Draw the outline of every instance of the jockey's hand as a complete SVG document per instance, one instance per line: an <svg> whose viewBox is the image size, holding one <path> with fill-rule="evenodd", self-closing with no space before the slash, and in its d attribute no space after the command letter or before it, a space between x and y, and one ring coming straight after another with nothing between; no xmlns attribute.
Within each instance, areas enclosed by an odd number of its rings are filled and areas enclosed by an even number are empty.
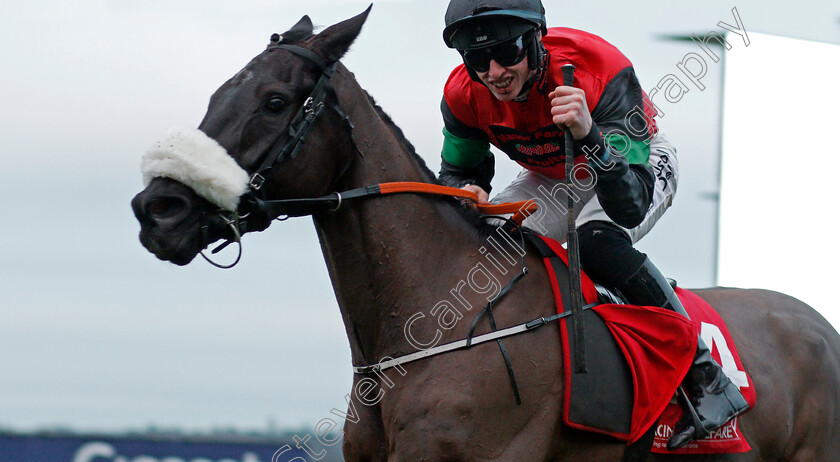
<svg viewBox="0 0 840 462"><path fill-rule="evenodd" d="M475 208L476 204L489 204L489 195L484 189L479 186L470 184L472 185L466 185L460 188L466 191L472 192L478 196L477 202L473 202L472 200L468 199L463 199L461 203L470 207Z"/></svg>
<svg viewBox="0 0 840 462"><path fill-rule="evenodd" d="M553 123L563 130L567 128L572 133L573 139L579 140L585 137L591 129L593 122L588 108L584 91L578 88L565 86L559 86L548 95L551 101L551 111Z"/></svg>

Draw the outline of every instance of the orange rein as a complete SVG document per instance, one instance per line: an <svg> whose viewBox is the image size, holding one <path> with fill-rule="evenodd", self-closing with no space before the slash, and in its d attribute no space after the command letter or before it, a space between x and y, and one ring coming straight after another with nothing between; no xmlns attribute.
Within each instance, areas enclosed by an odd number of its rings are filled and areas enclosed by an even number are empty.
<svg viewBox="0 0 840 462"><path fill-rule="evenodd" d="M521 225L522 220L534 213L537 209L537 204L533 201L527 201L503 203L499 204L477 204L478 198L476 194L463 189L425 183L413 182L393 182L379 184L381 194L407 193L406 192L453 196L472 200L480 211L489 215L504 214L513 213L511 220Z"/></svg>

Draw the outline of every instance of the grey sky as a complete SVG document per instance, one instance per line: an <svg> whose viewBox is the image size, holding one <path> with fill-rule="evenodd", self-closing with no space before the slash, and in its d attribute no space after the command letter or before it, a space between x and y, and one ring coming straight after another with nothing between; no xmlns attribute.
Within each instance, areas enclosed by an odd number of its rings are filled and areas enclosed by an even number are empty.
<svg viewBox="0 0 840 462"><path fill-rule="evenodd" d="M121 429L151 424L199 429L221 426L262 429L270 419L280 425L310 426L343 404L351 379L348 345L310 219L296 219L245 239L244 261L232 271L216 270L199 260L184 269L160 262L140 246L128 201L140 190L139 158L160 133L172 125L198 125L211 92L262 50L272 32L283 32L305 14L324 27L363 11L367 1L85 1L10 1L0 5L0 102L0 194L0 421L0 425L24 429L62 424L84 429ZM719 30L718 21L734 24L731 9L736 6L748 30L840 43L840 6L831 1L655 2L559 2L545 1L549 23L589 30L616 44L634 63L644 89L652 88L664 75L677 72L676 64L695 45L655 40L657 35ZM446 0L377 1L363 32L344 62L397 123L432 168L437 170L441 137L438 107L442 85L459 58L440 39ZM682 177L675 205L640 246L686 287L712 285L714 204L702 195L716 192L720 65L710 65L704 93L694 89L678 104L661 106L666 115L659 124L680 150ZM497 190L517 172L512 162L498 158ZM272 297L256 294L253 287L271 287ZM732 53L749 51L736 41Z"/></svg>

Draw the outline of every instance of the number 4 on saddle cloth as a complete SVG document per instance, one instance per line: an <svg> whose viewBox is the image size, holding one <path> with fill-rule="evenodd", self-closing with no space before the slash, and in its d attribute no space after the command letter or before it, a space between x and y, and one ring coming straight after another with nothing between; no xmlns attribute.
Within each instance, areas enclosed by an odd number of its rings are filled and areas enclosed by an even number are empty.
<svg viewBox="0 0 840 462"><path fill-rule="evenodd" d="M584 311L586 361L588 373L575 373L574 355L570 354L574 339L570 319L564 317L560 322L564 362L564 393L563 420L568 426L609 435L630 442L638 440L653 424L657 423L652 452L674 454L741 453L751 449L737 427L737 418L712 433L708 438L694 442L674 451L666 450L666 444L683 410L674 398L676 390L690 367L696 349L698 335L702 336L725 373L736 384L751 408L756 404L756 394L752 381L744 370L733 341L722 319L710 305L692 292L679 288L675 290L691 319L663 308L605 303ZM558 314L564 311L563 294L569 294L569 281L556 277L568 263L566 251L555 240L527 233L541 254L552 282ZM586 303L593 303L599 300L598 290L586 275L582 273L582 292Z"/></svg>

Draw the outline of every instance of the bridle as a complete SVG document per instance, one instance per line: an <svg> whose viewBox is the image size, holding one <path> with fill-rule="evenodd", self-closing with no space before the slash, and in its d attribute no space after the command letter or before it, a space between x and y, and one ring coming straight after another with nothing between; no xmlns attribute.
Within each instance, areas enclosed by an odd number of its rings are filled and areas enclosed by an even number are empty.
<svg viewBox="0 0 840 462"><path fill-rule="evenodd" d="M320 76L314 87L287 127L285 134L280 136L266 153L257 169L250 174L248 191L241 197L238 210L234 212L218 211L214 213L225 221L225 226L231 228L233 236L212 251L214 255L235 241L239 246L238 256L231 265L220 265L211 260L202 251L201 255L210 263L220 268L231 268L237 264L241 257L241 236L246 233L265 230L276 219L286 219L290 217L310 215L329 208L329 202L321 199L296 199L269 201L265 199L262 189L265 182L281 164L291 158L295 158L313 126L323 112L328 95L329 83L335 72L338 62L328 63L317 54L305 48L295 45L281 43L281 36L273 34L270 41L277 44L266 47L265 54L280 49L285 50L315 64L320 71ZM338 103L334 101L331 106L352 131L353 124ZM208 226L204 216L202 222L202 237L208 245L213 242L208 235ZM358 150L353 142L353 155L340 173L339 177L348 170ZM336 208L342 203L340 195Z"/></svg>
<svg viewBox="0 0 840 462"><path fill-rule="evenodd" d="M337 211L345 201L388 194L415 193L458 197L477 201L476 194L460 189L425 183L403 182L375 184L314 198L266 200L262 188L267 178L287 159L296 157L306 137L325 108L330 80L335 73L337 62L329 64L312 51L295 45L279 44L267 47L267 52L283 49L312 62L320 69L321 74L314 88L289 125L285 134L274 143L254 173L250 174L249 189L240 199L240 205L235 212L216 212L232 230L233 237L214 249L214 254L235 241L239 247L238 257L232 264L224 266L217 264L201 253L208 262L220 268L231 268L239 262L242 253L241 234L266 229L274 219L284 220L290 217ZM498 343L507 369L517 404L522 404L509 356L502 342L502 338L531 330L559 319L562 315L537 319L503 331L497 330L493 313L493 306L511 290L528 272L523 254L521 271L510 280L473 320L468 338L463 341L432 348L418 354L404 356L385 363L354 367L354 373L364 374L434 355L494 340ZM485 205L478 207L486 214L514 213L512 219L499 217L517 231L524 247L525 234L518 228L524 218L536 211L535 201L514 203ZM359 150L352 136L353 124L335 99L331 106L348 126L353 150L352 156L333 182L333 186L346 173ZM473 337L477 323L486 314L492 329L492 333ZM202 226L202 239L209 240L206 222ZM278 42L279 37L272 36L272 42Z"/></svg>
<svg viewBox="0 0 840 462"><path fill-rule="evenodd" d="M306 137L323 111L327 97L329 83L335 71L338 61L328 65L318 54L297 45L279 44L267 47L266 52L270 52L278 49L284 49L315 64L320 70L321 74L313 89L288 126L285 136L281 136L274 144L250 178L249 186L252 191L259 191L266 180L278 166L288 159L296 157ZM333 101L332 107L348 125L351 130L353 125L338 103ZM272 42L277 37L272 36Z"/></svg>
<svg viewBox="0 0 840 462"><path fill-rule="evenodd" d="M211 264L220 268L233 268L241 258L241 237L244 233L263 231L275 220L283 221L289 218L337 211L346 201L389 194L408 193L429 194L454 197L477 201L477 195L464 190L431 184L407 182L375 184L340 192L336 192L320 197L273 200L266 200L263 188L265 182L282 163L297 156L307 136L325 108L330 88L329 84L339 62L328 63L317 54L300 46L281 43L267 47L266 52L283 49L315 64L320 71L320 76L313 89L288 126L284 134L277 139L262 159L259 166L250 176L248 191L240 199L239 208L234 212L218 211L214 214L224 220L224 226L230 228L232 236L213 250L213 255L234 242L239 246L237 259L230 265L221 265L211 260L202 252L202 256ZM515 213L513 221L519 221L536 210L536 204L532 201L505 204L479 205L481 211L488 214ZM353 124L336 99L330 106L344 122L351 134L352 154L333 182L333 186L348 171L359 151L352 136ZM207 245L212 244L205 215L202 219L202 239ZM272 43L280 42L279 36L272 36Z"/></svg>

